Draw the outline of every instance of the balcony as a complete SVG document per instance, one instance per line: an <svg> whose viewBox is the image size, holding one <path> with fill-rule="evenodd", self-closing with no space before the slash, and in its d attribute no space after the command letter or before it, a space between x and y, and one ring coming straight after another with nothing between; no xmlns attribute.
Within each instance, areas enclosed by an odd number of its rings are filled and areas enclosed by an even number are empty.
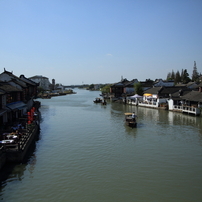
<svg viewBox="0 0 202 202"><path fill-rule="evenodd" d="M200 115L201 112L200 109L194 106L187 106L183 105L181 106L177 105L173 105L173 111L176 111L184 113L192 114L196 115Z"/></svg>
<svg viewBox="0 0 202 202"><path fill-rule="evenodd" d="M142 101L144 102L139 102L138 105L139 106L153 108L158 108L159 107L157 102L155 101Z"/></svg>

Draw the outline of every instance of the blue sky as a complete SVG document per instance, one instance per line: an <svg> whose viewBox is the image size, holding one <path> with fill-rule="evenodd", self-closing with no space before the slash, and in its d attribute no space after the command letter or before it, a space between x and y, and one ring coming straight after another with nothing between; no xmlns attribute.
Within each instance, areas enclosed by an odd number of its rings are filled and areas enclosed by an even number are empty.
<svg viewBox="0 0 202 202"><path fill-rule="evenodd" d="M61 83L65 85L73 84L112 83L120 81L122 77L131 80L136 78L140 81L150 78L151 79L166 78L168 72L186 69L191 77L192 73L195 60L198 72L202 72L202 0L0 0L0 70L2 73L5 67L7 71L12 71L15 75L19 76L23 74L27 77L38 75L42 75L48 77L50 81L54 78L57 83Z"/></svg>

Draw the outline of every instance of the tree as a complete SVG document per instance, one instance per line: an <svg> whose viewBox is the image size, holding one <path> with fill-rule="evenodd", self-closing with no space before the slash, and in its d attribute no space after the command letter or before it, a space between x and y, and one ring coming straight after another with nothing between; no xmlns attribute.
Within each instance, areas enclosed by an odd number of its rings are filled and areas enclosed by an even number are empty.
<svg viewBox="0 0 202 202"><path fill-rule="evenodd" d="M186 68L182 73L181 80L183 81L181 82L185 84L191 81L190 77L189 79L189 75Z"/></svg>
<svg viewBox="0 0 202 202"><path fill-rule="evenodd" d="M171 76L171 80L175 80L175 72L172 70Z"/></svg>
<svg viewBox="0 0 202 202"><path fill-rule="evenodd" d="M181 73L181 81L182 83L184 72L184 70L182 68Z"/></svg>
<svg viewBox="0 0 202 202"><path fill-rule="evenodd" d="M192 81L197 81L199 77L199 74L197 70L196 61L194 61L193 71L192 76Z"/></svg>
<svg viewBox="0 0 202 202"><path fill-rule="evenodd" d="M178 83L182 82L181 81L181 77L179 71L177 71L175 75L175 84Z"/></svg>
<svg viewBox="0 0 202 202"><path fill-rule="evenodd" d="M101 88L101 92L104 94L105 93L110 93L110 86L112 85L106 85Z"/></svg>
<svg viewBox="0 0 202 202"><path fill-rule="evenodd" d="M166 78L167 81L171 80L171 74L170 71L167 75L167 80Z"/></svg>
<svg viewBox="0 0 202 202"><path fill-rule="evenodd" d="M143 90L141 83L135 83L134 85L135 93L142 96L144 91Z"/></svg>
<svg viewBox="0 0 202 202"><path fill-rule="evenodd" d="M40 93L44 93L46 91L40 86L37 87L37 92Z"/></svg>
<svg viewBox="0 0 202 202"><path fill-rule="evenodd" d="M167 80L166 78L167 81L172 80L174 81L176 76L175 72L172 70L172 72L169 72L167 75Z"/></svg>
<svg viewBox="0 0 202 202"><path fill-rule="evenodd" d="M94 84L92 84L89 86L89 90L93 90L94 88Z"/></svg>

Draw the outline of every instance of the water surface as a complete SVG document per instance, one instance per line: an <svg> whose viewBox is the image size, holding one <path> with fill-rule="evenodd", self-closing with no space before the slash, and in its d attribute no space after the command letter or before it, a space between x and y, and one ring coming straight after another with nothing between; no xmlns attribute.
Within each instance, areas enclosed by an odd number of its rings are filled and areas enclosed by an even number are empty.
<svg viewBox="0 0 202 202"><path fill-rule="evenodd" d="M40 138L36 143L36 147L34 152L26 163L16 165L7 179L2 182L0 193L0 200L8 202L13 201L17 202L26 201L41 201L45 202L56 201L65 201L76 202L80 201L93 202L113 201L117 202L128 201L175 201L179 202L198 201L202 201L202 124L201 117L197 117L160 110L125 105L117 103L109 103L105 106L93 103L94 98L99 96L99 92L76 89L77 94L55 97L51 99L40 99L42 105L40 109L42 116ZM124 112L132 112L134 110L138 116L138 127L132 129L126 126L124 122Z"/></svg>

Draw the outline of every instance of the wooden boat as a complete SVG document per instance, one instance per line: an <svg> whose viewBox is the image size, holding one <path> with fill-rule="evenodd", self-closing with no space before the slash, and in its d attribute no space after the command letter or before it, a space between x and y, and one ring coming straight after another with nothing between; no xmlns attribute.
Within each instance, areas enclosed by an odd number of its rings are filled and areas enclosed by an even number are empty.
<svg viewBox="0 0 202 202"><path fill-rule="evenodd" d="M127 125L131 127L136 127L137 125L137 123L136 118L132 118L133 113L125 113L125 121L126 125Z"/></svg>
<svg viewBox="0 0 202 202"><path fill-rule="evenodd" d="M102 99L100 98L94 98L96 99L92 102L97 103L102 103Z"/></svg>
<svg viewBox="0 0 202 202"><path fill-rule="evenodd" d="M51 99L51 96L48 94L44 94L46 95L42 95L42 99Z"/></svg>
<svg viewBox="0 0 202 202"><path fill-rule="evenodd" d="M105 99L104 100L102 103L103 105L107 105L107 103Z"/></svg>

